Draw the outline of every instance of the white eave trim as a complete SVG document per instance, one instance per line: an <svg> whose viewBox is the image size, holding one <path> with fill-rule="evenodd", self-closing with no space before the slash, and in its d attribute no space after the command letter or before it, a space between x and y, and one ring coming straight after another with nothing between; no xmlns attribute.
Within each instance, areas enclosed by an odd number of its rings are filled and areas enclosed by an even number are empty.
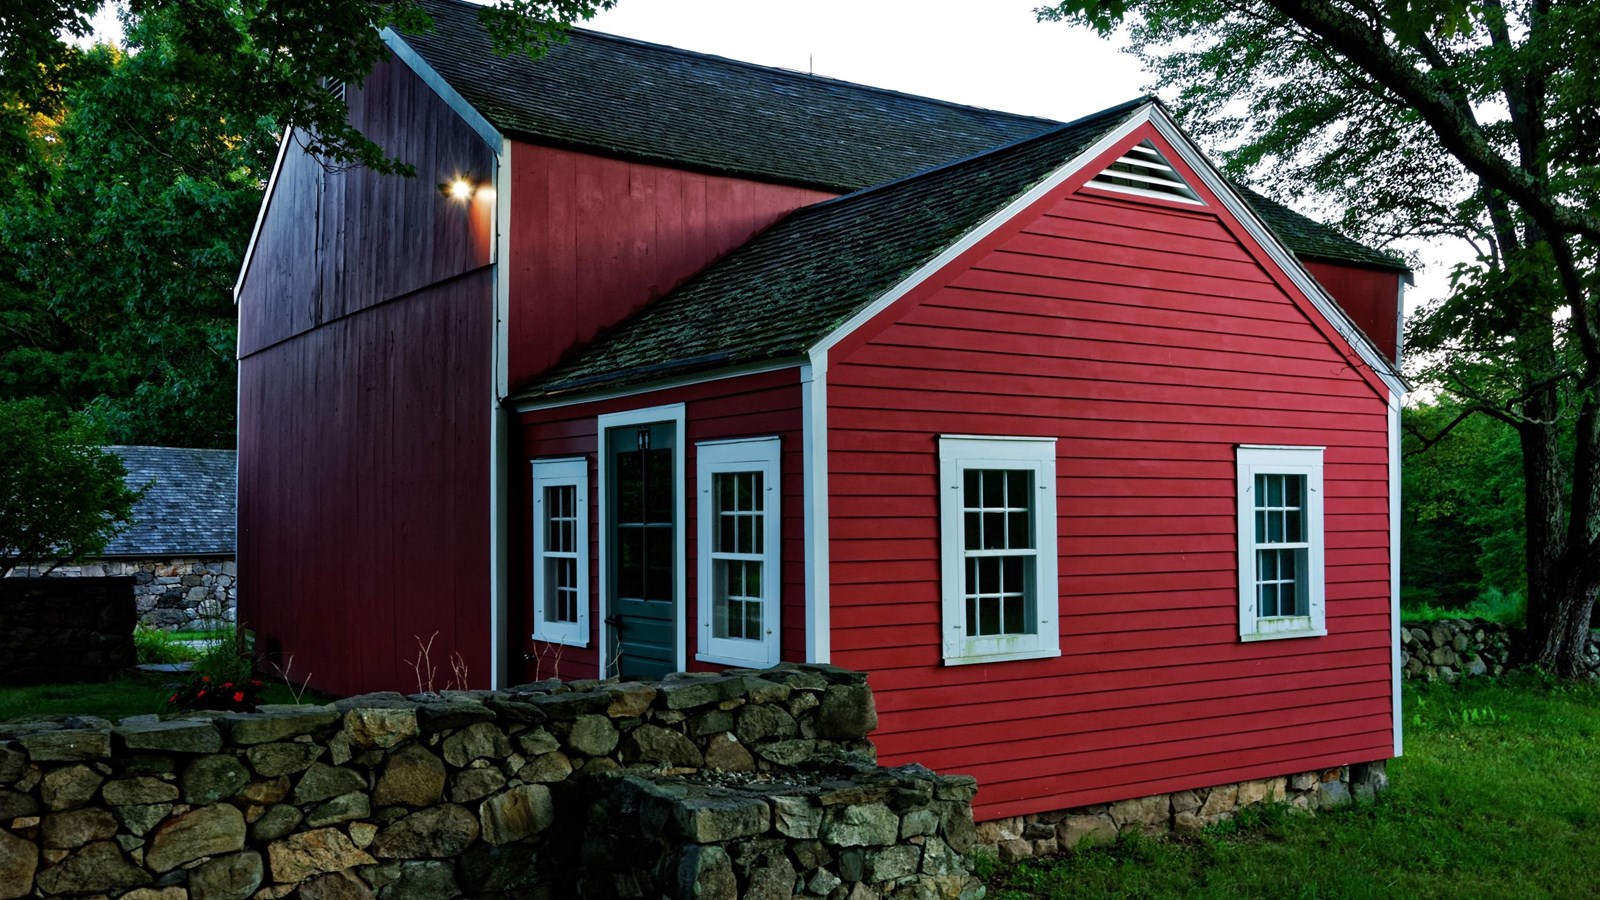
<svg viewBox="0 0 1600 900"><path fill-rule="evenodd" d="M807 362L803 357L772 362L766 362L718 369L612 389L585 393L561 394L506 402L518 413L522 413L599 402L703 383L804 367Z"/></svg>
<svg viewBox="0 0 1600 900"><path fill-rule="evenodd" d="M242 286L248 272L274 191L285 160L288 146L292 137L292 129L285 128L280 139L277 155L258 210L258 214L254 224L232 293L234 305L238 304Z"/></svg>
<svg viewBox="0 0 1600 900"><path fill-rule="evenodd" d="M1390 622L1391 654L1393 757L1403 756L1402 672L1400 595L1402 468L1401 436L1402 394L1394 393L1389 396L1388 423L1389 503Z"/></svg>
<svg viewBox="0 0 1600 900"><path fill-rule="evenodd" d="M1032 188L976 227L859 312L813 346L812 354L825 354L851 333L871 320L923 282L987 237L1015 216L1053 191L1087 165L1119 143L1152 118L1155 104L1147 103L1116 128L1104 135L1088 148L1044 178Z"/></svg>
<svg viewBox="0 0 1600 900"><path fill-rule="evenodd" d="M1306 269L1270 228L1264 224L1172 120L1159 111L1149 117L1157 130L1251 236L1309 300L1360 358L1394 394L1404 394L1407 386L1394 367Z"/></svg>
<svg viewBox="0 0 1600 900"><path fill-rule="evenodd" d="M380 31L379 36L394 54L412 70L498 154L502 145L503 135L412 47L392 28L386 27Z"/></svg>

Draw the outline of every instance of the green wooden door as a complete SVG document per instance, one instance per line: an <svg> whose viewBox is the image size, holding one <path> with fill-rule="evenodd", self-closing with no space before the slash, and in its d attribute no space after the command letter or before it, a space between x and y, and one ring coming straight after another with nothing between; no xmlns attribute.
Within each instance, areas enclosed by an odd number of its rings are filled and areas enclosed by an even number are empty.
<svg viewBox="0 0 1600 900"><path fill-rule="evenodd" d="M682 525L676 518L679 485L675 484L675 425L671 421L608 429L606 436L609 493L607 546L609 653L616 659L615 674L656 678L681 668L677 655L677 534Z"/></svg>

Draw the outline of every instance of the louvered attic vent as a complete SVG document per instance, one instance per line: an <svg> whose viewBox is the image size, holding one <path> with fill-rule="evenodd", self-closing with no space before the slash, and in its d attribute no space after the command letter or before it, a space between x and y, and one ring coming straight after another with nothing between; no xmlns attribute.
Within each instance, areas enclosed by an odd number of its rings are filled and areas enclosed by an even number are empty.
<svg viewBox="0 0 1600 900"><path fill-rule="evenodd" d="M1089 186L1122 193L1196 204L1204 203L1148 140L1132 147L1118 160L1088 182Z"/></svg>

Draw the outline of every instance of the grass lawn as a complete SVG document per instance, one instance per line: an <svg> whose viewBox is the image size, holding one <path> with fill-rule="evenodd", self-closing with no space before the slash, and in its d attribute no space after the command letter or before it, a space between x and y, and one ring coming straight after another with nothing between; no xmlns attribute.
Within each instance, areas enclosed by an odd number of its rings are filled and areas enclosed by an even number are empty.
<svg viewBox="0 0 1600 900"><path fill-rule="evenodd" d="M114 721L123 717L165 711L166 700L188 676L179 674L134 673L108 682L83 684L61 684L14 688L0 688L0 722L58 714L84 714L98 716ZM261 703L295 703L294 695L286 685L268 681L261 694ZM315 692L302 692L302 700L309 703L327 702L327 698Z"/></svg>
<svg viewBox="0 0 1600 900"><path fill-rule="evenodd" d="M990 880L990 898L1163 897L1362 898L1594 897L1600 881L1592 866L1600 856L1600 690L1593 686L1554 685L1532 676L1517 676L1500 682L1406 687L1404 702L1406 756L1390 763L1391 789L1375 805L1309 817L1286 815L1281 808L1227 823L1193 839L1138 839L1049 860L1031 860L997 870Z"/></svg>

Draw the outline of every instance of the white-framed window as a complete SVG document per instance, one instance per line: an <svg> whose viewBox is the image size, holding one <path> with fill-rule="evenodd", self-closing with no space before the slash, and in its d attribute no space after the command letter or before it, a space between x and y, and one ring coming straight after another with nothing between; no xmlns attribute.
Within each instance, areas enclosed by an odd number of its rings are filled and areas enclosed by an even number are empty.
<svg viewBox="0 0 1600 900"><path fill-rule="evenodd" d="M697 443L699 634L698 660L738 665L772 665L780 661L780 506L779 441L777 437Z"/></svg>
<svg viewBox="0 0 1600 900"><path fill-rule="evenodd" d="M1059 656L1055 439L1049 438L940 436L939 457L943 659L948 665Z"/></svg>
<svg viewBox="0 0 1600 900"><path fill-rule="evenodd" d="M533 586L534 590L533 639L582 647L589 644L589 590L588 463L584 458L532 461L533 509Z"/></svg>
<svg viewBox="0 0 1600 900"><path fill-rule="evenodd" d="M1237 467L1240 638L1248 641L1325 635L1323 447L1238 446Z"/></svg>

